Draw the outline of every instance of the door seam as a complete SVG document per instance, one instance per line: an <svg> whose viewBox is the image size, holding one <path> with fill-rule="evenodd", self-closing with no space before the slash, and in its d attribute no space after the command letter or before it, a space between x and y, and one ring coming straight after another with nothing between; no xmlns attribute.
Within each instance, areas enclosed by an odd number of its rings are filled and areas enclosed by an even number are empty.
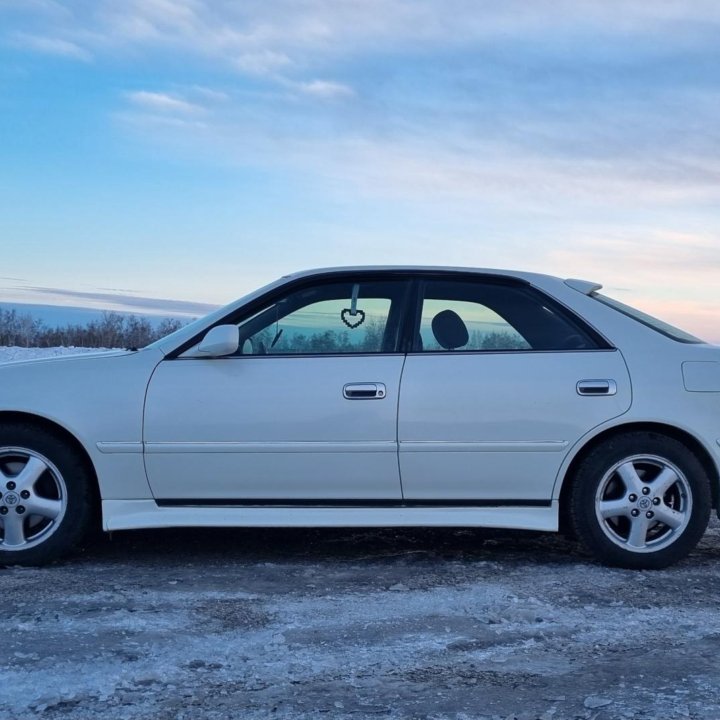
<svg viewBox="0 0 720 720"><path fill-rule="evenodd" d="M398 394L396 408L396 452L399 482L400 484L401 497L404 501L405 498L400 460L399 420L400 406L402 391L402 385L405 365L409 354L406 353L403 358L403 363L401 367L400 378L398 389Z"/></svg>

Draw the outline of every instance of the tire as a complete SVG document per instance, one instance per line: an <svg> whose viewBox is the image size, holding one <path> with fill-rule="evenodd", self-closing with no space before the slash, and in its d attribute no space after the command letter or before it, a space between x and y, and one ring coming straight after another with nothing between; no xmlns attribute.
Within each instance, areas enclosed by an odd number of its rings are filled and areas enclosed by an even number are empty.
<svg viewBox="0 0 720 720"><path fill-rule="evenodd" d="M94 512L93 476L79 452L62 439L45 429L27 424L13 424L1 423L0 428L0 565L42 565L63 556L78 546L90 527Z"/></svg>
<svg viewBox="0 0 720 720"><path fill-rule="evenodd" d="M583 545L603 564L634 569L658 569L666 567L686 557L697 544L707 528L712 504L709 478L698 458L679 440L653 432L634 432L609 439L593 449L581 463L574 477L569 499L569 511L572 528Z"/></svg>

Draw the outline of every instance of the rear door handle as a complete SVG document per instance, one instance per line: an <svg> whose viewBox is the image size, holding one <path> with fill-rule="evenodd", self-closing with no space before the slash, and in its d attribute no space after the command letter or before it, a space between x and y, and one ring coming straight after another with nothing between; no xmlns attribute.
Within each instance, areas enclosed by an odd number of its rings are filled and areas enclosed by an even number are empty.
<svg viewBox="0 0 720 720"><path fill-rule="evenodd" d="M386 395L386 386L382 383L353 383L344 385L343 390L343 394L346 399L354 400L373 399L383 399Z"/></svg>
<svg viewBox="0 0 720 720"><path fill-rule="evenodd" d="M583 380L578 382L576 387L578 395L589 396L611 396L617 394L617 382L611 379L594 379L590 380Z"/></svg>

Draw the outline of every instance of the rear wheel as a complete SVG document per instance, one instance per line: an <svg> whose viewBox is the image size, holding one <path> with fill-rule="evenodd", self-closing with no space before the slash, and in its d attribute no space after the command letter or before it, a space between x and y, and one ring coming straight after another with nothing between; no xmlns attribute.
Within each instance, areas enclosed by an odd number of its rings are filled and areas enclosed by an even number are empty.
<svg viewBox="0 0 720 720"><path fill-rule="evenodd" d="M597 447L584 459L576 474L570 496L570 517L574 531L583 544L603 563L622 567L655 569L665 567L683 558L696 546L708 524L711 506L710 480L697 457L684 445L673 438L650 432L636 432L610 439Z"/></svg>
<svg viewBox="0 0 720 720"><path fill-rule="evenodd" d="M68 552L79 543L89 528L92 512L91 476L80 454L60 438L44 429L28 425L4 425L0 426L0 565L36 565L48 562Z"/></svg>

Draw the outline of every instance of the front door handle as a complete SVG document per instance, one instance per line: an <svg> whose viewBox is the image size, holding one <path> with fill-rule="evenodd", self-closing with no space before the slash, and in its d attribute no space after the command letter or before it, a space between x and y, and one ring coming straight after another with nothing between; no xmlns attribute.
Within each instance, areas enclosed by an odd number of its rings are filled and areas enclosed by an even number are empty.
<svg viewBox="0 0 720 720"><path fill-rule="evenodd" d="M611 396L617 394L617 382L611 379L595 379L591 380L583 380L578 382L576 387L578 395L589 396Z"/></svg>
<svg viewBox="0 0 720 720"><path fill-rule="evenodd" d="M346 399L354 400L371 399L383 399L386 395L386 386L382 383L353 383L344 385L343 390L343 394Z"/></svg>

